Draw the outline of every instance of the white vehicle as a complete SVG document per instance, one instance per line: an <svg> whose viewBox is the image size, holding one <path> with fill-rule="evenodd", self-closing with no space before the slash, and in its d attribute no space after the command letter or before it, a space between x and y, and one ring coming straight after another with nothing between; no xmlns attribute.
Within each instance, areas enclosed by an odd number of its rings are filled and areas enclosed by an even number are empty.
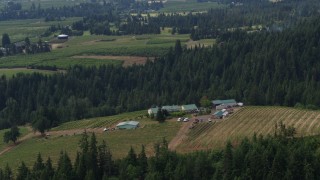
<svg viewBox="0 0 320 180"><path fill-rule="evenodd" d="M104 132L109 130L106 128L103 129Z"/></svg>
<svg viewBox="0 0 320 180"><path fill-rule="evenodd" d="M188 118L184 118L183 122L188 122L190 120Z"/></svg>
<svg viewBox="0 0 320 180"><path fill-rule="evenodd" d="M180 118L177 119L178 122L181 122L182 120L181 116Z"/></svg>

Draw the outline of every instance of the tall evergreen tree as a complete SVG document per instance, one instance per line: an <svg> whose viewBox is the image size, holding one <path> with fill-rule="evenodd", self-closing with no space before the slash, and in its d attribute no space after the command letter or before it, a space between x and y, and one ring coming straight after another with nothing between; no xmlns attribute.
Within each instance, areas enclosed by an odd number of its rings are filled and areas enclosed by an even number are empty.
<svg viewBox="0 0 320 180"><path fill-rule="evenodd" d="M24 180L31 179L30 171L23 161L22 161L20 166L18 167L18 171L17 175L16 180Z"/></svg>
<svg viewBox="0 0 320 180"><path fill-rule="evenodd" d="M6 33L5 32L2 36L2 47L7 48L11 43L11 41L9 35Z"/></svg>

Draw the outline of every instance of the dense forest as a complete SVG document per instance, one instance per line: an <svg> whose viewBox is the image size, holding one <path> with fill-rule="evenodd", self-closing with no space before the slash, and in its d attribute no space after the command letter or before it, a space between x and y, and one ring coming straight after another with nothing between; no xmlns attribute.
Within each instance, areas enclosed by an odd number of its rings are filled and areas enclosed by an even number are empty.
<svg viewBox="0 0 320 180"><path fill-rule="evenodd" d="M0 129L33 121L41 121L48 128L57 125L62 122L89 117L109 115L129 111L140 110L155 105L197 103L202 96L207 96L212 99L219 98L234 98L245 103L255 105L277 105L294 106L300 103L312 108L320 107L319 78L320 60L320 18L316 17L311 20L300 23L296 28L286 30L282 32L262 32L249 34L241 31L232 32L221 35L216 45L210 48L198 47L190 49L183 48L178 40L176 46L169 51L167 55L157 59L153 62L148 62L143 66L122 67L116 66L106 66L86 68L78 66L69 68L65 74L46 75L36 74L18 74L15 78L8 79L2 75L0 79Z"/></svg>
<svg viewBox="0 0 320 180"><path fill-rule="evenodd" d="M204 151L200 151L189 154L179 154L168 149L168 144L165 139L160 143L154 144L154 154L148 158L143 145L138 155L132 147L125 158L116 160L112 158L112 153L109 149L105 141L98 145L95 135L83 134L79 142L79 150L73 163L66 152L61 152L56 168L53 167L53 163L49 157L45 163L39 153L32 168L27 167L23 161L19 167L16 177L17 180L35 179L58 180L73 180L112 179L131 180L135 179L158 180L181 179L186 180L215 179L219 180L223 179L227 180L236 179L254 179L265 180L286 179L313 180L319 178L320 158L319 153L320 143L318 137L298 138L294 138L294 128L291 127L287 128L283 123L278 123L275 127L274 135L265 137L261 136L254 136L250 139L246 138L236 145L230 142L226 145L224 150ZM0 179L10 180L13 179L13 174L8 164L2 171L0 168Z"/></svg>

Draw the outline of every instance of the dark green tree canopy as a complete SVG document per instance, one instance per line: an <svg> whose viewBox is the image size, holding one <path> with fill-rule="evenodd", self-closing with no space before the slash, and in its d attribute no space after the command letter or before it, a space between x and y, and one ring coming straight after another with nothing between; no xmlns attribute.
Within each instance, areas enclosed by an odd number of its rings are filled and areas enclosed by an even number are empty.
<svg viewBox="0 0 320 180"><path fill-rule="evenodd" d="M11 141L15 143L16 143L16 142L18 138L21 134L18 127L17 126L13 126L10 130L10 131L5 132L4 135L3 139L5 143L9 143L9 141Z"/></svg>
<svg viewBox="0 0 320 180"><path fill-rule="evenodd" d="M2 36L2 47L8 47L11 43L11 41L9 35L6 33L5 32Z"/></svg>

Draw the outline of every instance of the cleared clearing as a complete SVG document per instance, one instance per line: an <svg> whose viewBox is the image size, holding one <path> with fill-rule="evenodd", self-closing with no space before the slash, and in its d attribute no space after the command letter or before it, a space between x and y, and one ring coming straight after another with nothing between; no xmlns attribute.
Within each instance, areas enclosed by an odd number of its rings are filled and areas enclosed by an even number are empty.
<svg viewBox="0 0 320 180"><path fill-rule="evenodd" d="M147 62L148 58L149 60L153 60L154 58L145 57L139 56L97 56L91 55L85 56L86 55L82 56L73 56L73 58L80 59L90 59L107 60L116 60L123 61L123 66L126 67L134 65L134 64L139 65L143 65Z"/></svg>

